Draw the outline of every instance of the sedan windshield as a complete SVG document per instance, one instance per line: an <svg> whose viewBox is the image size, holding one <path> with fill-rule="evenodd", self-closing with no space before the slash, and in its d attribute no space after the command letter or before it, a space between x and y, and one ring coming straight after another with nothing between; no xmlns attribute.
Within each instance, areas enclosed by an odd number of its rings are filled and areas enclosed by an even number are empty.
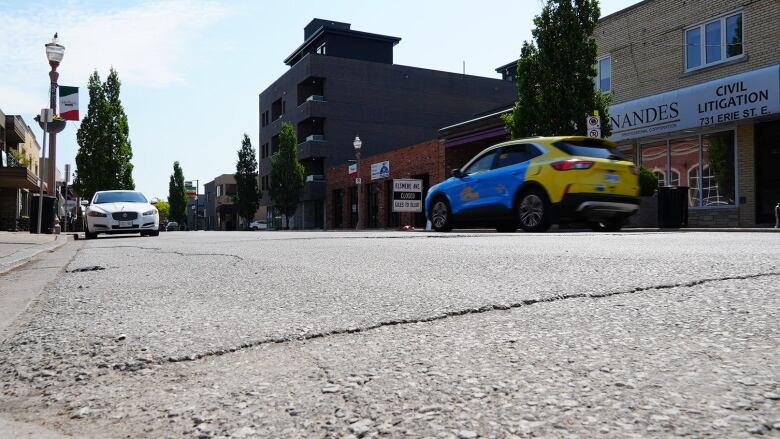
<svg viewBox="0 0 780 439"><path fill-rule="evenodd" d="M147 199L139 192L127 191L122 191L120 192L106 192L97 194L94 203L99 204L123 202L134 203L147 203Z"/></svg>

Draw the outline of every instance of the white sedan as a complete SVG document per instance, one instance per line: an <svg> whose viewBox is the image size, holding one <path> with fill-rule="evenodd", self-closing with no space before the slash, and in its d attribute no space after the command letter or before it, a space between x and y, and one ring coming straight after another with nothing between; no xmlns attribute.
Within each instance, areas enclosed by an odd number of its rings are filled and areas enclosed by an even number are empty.
<svg viewBox="0 0 780 439"><path fill-rule="evenodd" d="M99 233L110 234L139 233L143 236L159 236L159 219L158 210L146 198L142 193L136 191L122 190L96 192L91 203L87 204L85 215L85 239L95 239Z"/></svg>

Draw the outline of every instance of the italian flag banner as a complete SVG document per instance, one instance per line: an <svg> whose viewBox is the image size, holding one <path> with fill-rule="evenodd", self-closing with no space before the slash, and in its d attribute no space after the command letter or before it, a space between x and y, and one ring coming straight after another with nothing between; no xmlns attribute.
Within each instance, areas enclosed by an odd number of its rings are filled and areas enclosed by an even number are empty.
<svg viewBox="0 0 780 439"><path fill-rule="evenodd" d="M63 86L59 86L59 101L60 117L66 120L70 120L79 121L79 116L78 87Z"/></svg>

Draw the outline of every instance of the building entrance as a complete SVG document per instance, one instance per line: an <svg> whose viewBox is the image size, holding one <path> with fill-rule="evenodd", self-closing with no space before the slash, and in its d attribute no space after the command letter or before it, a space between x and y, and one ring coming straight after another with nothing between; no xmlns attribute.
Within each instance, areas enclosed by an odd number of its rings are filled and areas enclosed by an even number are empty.
<svg viewBox="0 0 780 439"><path fill-rule="evenodd" d="M775 207L780 201L780 120L762 123L756 124L755 154L756 170L756 221L760 224L775 224Z"/></svg>

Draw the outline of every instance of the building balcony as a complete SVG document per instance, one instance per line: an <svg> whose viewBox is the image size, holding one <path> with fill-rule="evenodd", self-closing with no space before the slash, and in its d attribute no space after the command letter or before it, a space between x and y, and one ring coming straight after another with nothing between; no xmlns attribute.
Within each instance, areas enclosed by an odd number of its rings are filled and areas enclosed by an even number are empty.
<svg viewBox="0 0 780 439"><path fill-rule="evenodd" d="M6 154L6 161L5 166L0 166L0 188L24 189L38 191L38 177L27 167L20 163L12 156Z"/></svg>
<svg viewBox="0 0 780 439"><path fill-rule="evenodd" d="M329 148L329 142L324 140L324 136L320 136L322 140L315 139L313 135L311 140L307 139L298 145L298 156L299 160L304 160L312 158L325 158Z"/></svg>
<svg viewBox="0 0 780 439"><path fill-rule="evenodd" d="M324 118L325 114L325 105L327 104L323 96L310 96L307 100L300 104L297 109L299 113L299 119Z"/></svg>
<svg viewBox="0 0 780 439"><path fill-rule="evenodd" d="M326 183L323 175L308 175L305 180L302 197L302 201L316 201L325 199L326 189Z"/></svg>

